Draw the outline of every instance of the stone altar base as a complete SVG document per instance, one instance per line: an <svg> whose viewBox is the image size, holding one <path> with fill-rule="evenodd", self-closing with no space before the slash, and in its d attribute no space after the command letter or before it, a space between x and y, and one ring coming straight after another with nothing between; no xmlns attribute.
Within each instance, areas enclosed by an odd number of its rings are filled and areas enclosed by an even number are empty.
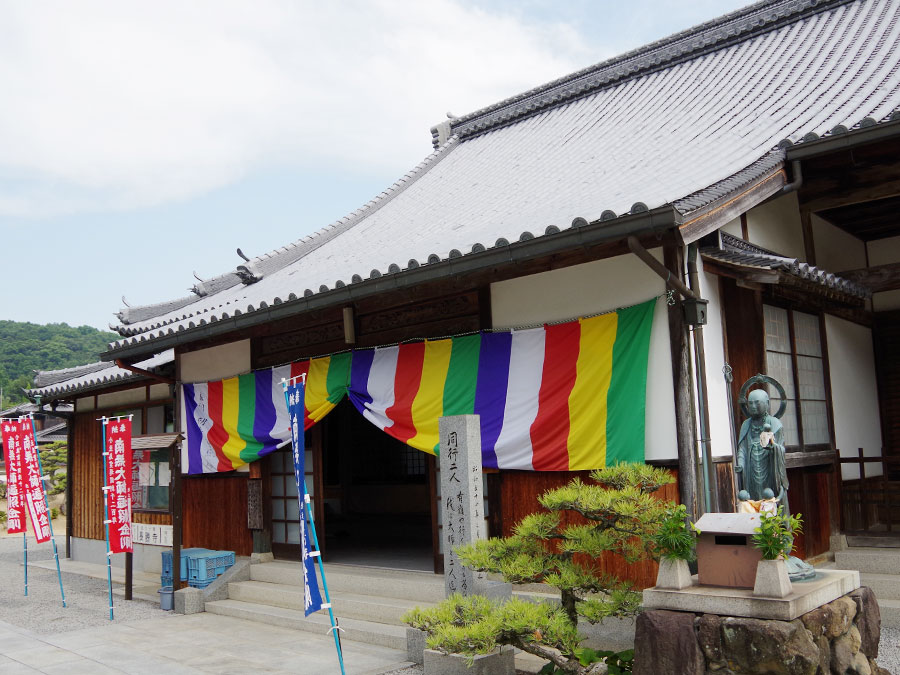
<svg viewBox="0 0 900 675"><path fill-rule="evenodd" d="M713 586L699 586L694 575L694 585L681 590L650 588L643 591L643 605L645 609L660 609L710 614L790 621L860 587L859 572L840 570L817 570L817 579L792 583L792 593L783 598L758 597L753 595L753 589L730 588Z"/></svg>
<svg viewBox="0 0 900 675"><path fill-rule="evenodd" d="M636 621L634 675L660 675L669 673L683 675L842 675L849 673L861 675L891 675L876 664L880 635L880 612L875 596L869 588L862 587L789 621L771 620L669 610L645 610Z"/></svg>

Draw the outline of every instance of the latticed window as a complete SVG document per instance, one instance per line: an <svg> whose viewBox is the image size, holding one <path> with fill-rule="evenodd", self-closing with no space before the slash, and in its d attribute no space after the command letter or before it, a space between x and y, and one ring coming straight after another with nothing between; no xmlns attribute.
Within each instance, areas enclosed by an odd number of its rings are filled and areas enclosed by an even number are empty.
<svg viewBox="0 0 900 675"><path fill-rule="evenodd" d="M784 388L787 408L781 420L784 426L784 441L787 448L800 450L821 449L830 446L831 440L828 419L827 394L820 322L818 316L764 304L766 364L767 374L780 382ZM776 412L780 404L780 394L775 388L770 386L771 413Z"/></svg>

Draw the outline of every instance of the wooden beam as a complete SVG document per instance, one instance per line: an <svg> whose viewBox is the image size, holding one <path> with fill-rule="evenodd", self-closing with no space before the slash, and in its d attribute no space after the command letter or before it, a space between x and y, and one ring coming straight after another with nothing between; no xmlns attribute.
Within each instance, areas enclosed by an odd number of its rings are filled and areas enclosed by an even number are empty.
<svg viewBox="0 0 900 675"><path fill-rule="evenodd" d="M720 202L715 202L709 206L692 213L692 218L679 226L679 232L684 244L690 243L720 228L776 194L787 182L786 172L782 167L759 179L742 192Z"/></svg>
<svg viewBox="0 0 900 675"><path fill-rule="evenodd" d="M900 263L890 263L882 265L840 272L840 276L869 288L873 293L900 289Z"/></svg>

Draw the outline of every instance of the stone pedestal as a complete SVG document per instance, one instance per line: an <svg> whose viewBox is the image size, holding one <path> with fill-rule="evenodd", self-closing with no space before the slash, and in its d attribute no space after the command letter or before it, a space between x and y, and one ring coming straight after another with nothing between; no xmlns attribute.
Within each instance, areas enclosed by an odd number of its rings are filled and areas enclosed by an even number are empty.
<svg viewBox="0 0 900 675"><path fill-rule="evenodd" d="M634 675L659 675L663 673L680 673L694 675L708 675L712 673L741 673L745 675L793 675L819 673L885 673L876 663L880 633L880 613L874 594L867 588L860 588L800 615L792 620L775 620L705 613L648 609L636 621Z"/></svg>
<svg viewBox="0 0 900 675"><path fill-rule="evenodd" d="M441 490L445 583L446 594L459 593L465 595L478 594L485 585L485 576L463 566L453 548L486 538L483 504L480 425L478 415L441 417L439 421Z"/></svg>
<svg viewBox="0 0 900 675"><path fill-rule="evenodd" d="M859 587L859 573L854 570L818 570L815 579L791 584L791 592L783 598L755 596L753 589L748 589L698 585L696 576L692 586L681 590L676 590L654 587L643 591L643 606L647 609L660 609L790 621Z"/></svg>
<svg viewBox="0 0 900 675"><path fill-rule="evenodd" d="M761 560L757 566L753 595L758 597L777 598L784 598L791 594L792 587L784 560Z"/></svg>
<svg viewBox="0 0 900 675"><path fill-rule="evenodd" d="M515 675L514 649L510 647L503 647L490 654L476 656L470 663L470 657L458 654L447 654L434 650L424 649L424 675Z"/></svg>
<svg viewBox="0 0 900 675"><path fill-rule="evenodd" d="M662 558L659 563L659 567L656 586L658 588L664 589L679 590L690 587L693 583L689 568L687 561L679 559Z"/></svg>

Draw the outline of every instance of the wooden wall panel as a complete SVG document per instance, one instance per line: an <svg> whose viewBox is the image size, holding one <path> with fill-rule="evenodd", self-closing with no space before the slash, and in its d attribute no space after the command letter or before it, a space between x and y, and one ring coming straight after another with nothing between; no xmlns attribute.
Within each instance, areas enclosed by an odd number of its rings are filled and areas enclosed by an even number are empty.
<svg viewBox="0 0 900 675"><path fill-rule="evenodd" d="M537 500L540 495L548 490L565 485L576 476L589 481L589 472L545 472L501 471L499 475L501 483L502 536L511 536L514 525L527 515L543 510ZM601 571L632 581L640 589L655 585L658 566L655 562L649 561L629 565L617 555L607 554L595 562ZM661 499L678 501L677 482L664 487L655 494ZM561 513L561 521L564 525L587 522L575 513ZM677 471L672 470L673 474L677 476Z"/></svg>
<svg viewBox="0 0 900 675"><path fill-rule="evenodd" d="M734 409L734 420L739 421L745 419L739 404L740 387L751 377L765 371L764 325L762 302L757 292L738 287L732 279L723 279L720 287L722 296L721 301L724 316L726 337L726 359L733 371L732 398Z"/></svg>
<svg viewBox="0 0 900 675"><path fill-rule="evenodd" d="M233 551L238 555L250 555L252 551L252 533L247 526L247 478L244 474L239 476L191 478L185 477L182 482L183 494L183 546Z"/></svg>
<svg viewBox="0 0 900 675"><path fill-rule="evenodd" d="M172 525L172 519L171 514L167 513L151 512L134 512L132 515L132 521L135 523L159 525Z"/></svg>
<svg viewBox="0 0 900 675"><path fill-rule="evenodd" d="M883 436L883 452L887 455L900 455L900 351L896 347L900 342L900 310L875 314L874 341L878 380L879 398L881 409ZM894 477L900 479L900 475Z"/></svg>
<svg viewBox="0 0 900 675"><path fill-rule="evenodd" d="M101 540L105 539L105 531L103 525L102 474L102 435L100 423L96 421L96 413L85 413L74 417L74 439L73 458L74 466L68 467L69 477L68 481L72 491L72 535L76 537Z"/></svg>
<svg viewBox="0 0 900 675"><path fill-rule="evenodd" d="M831 530L830 503L837 498L834 489L833 473L826 471L819 471L808 468L788 469L789 488L788 498L791 511L794 515L801 514L803 519L803 533L796 537L794 555L803 559L829 552Z"/></svg>

